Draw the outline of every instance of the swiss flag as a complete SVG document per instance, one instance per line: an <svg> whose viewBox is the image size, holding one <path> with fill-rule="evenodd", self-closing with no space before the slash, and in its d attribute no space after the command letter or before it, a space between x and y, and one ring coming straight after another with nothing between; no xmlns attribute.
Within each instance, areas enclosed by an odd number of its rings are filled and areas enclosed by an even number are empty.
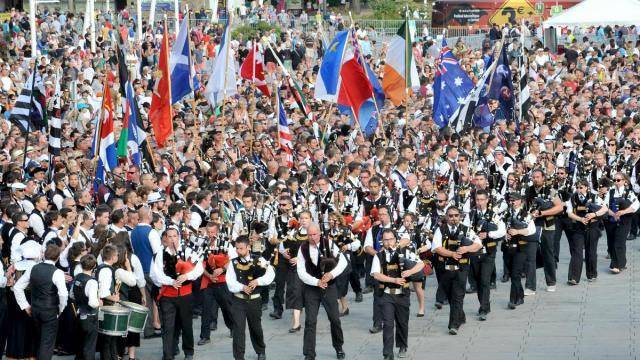
<svg viewBox="0 0 640 360"><path fill-rule="evenodd" d="M153 89L152 98L149 115L149 119L154 131L154 136L159 147L164 147L166 139L173 133L172 114L170 87L169 56L169 50L167 30L165 26L158 65L158 70L161 74L159 79L157 79Z"/></svg>
<svg viewBox="0 0 640 360"><path fill-rule="evenodd" d="M243 79L251 80L255 82L255 86L266 96L270 96L270 92L265 79L263 64L262 54L258 50L258 45L254 43L253 48L245 59L240 69L240 74Z"/></svg>

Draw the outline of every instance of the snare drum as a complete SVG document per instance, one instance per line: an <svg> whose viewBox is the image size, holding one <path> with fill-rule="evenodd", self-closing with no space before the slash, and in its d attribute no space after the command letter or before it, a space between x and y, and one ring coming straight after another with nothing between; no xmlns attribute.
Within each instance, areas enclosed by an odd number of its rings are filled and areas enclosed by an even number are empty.
<svg viewBox="0 0 640 360"><path fill-rule="evenodd" d="M103 306L99 308L98 315L98 332L105 335L112 336L126 336L127 332L130 310L127 308L120 306Z"/></svg>
<svg viewBox="0 0 640 360"><path fill-rule="evenodd" d="M132 302L122 301L119 303L130 311L128 321L128 331L134 333L143 333L145 326L148 316L148 308L138 304Z"/></svg>

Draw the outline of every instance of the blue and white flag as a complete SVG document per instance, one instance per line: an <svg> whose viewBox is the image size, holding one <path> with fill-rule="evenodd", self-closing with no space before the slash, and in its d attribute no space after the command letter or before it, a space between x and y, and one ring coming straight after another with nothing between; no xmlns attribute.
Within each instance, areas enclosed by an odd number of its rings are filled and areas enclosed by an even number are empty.
<svg viewBox="0 0 640 360"><path fill-rule="evenodd" d="M169 68L171 80L171 95L172 99L171 103L174 104L193 92L193 81L192 66L190 56L189 36L188 27L188 17L184 17L179 32L171 50L169 64Z"/></svg>
<svg viewBox="0 0 640 360"><path fill-rule="evenodd" d="M329 45L323 58L316 81L314 98L337 103L340 87L340 72L342 65L344 51L347 43L347 37L350 31L340 31L335 37Z"/></svg>
<svg viewBox="0 0 640 360"><path fill-rule="evenodd" d="M449 120L459 107L463 103L474 86L471 80L467 74L460 66L457 59L452 53L448 47L444 37L439 58L436 63L436 73L433 86L434 90L434 121L441 129L448 125Z"/></svg>
<svg viewBox="0 0 640 360"><path fill-rule="evenodd" d="M229 24L229 20L226 22L225 31L220 44L218 53L214 59L210 62L209 79L204 92L205 96L213 108L220 105L225 95L228 96L237 94L237 85L235 63L233 56L230 55L231 30Z"/></svg>

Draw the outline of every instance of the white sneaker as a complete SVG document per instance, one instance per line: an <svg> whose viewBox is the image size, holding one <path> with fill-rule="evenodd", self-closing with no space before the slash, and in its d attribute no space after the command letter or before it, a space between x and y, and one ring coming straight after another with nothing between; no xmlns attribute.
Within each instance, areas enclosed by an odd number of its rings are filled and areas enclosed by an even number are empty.
<svg viewBox="0 0 640 360"><path fill-rule="evenodd" d="M556 290L556 286L554 285L550 286L548 286L546 290L548 292L555 292Z"/></svg>
<svg viewBox="0 0 640 360"><path fill-rule="evenodd" d="M535 291L529 289L525 289L524 291L524 295L526 296L530 296L535 295Z"/></svg>

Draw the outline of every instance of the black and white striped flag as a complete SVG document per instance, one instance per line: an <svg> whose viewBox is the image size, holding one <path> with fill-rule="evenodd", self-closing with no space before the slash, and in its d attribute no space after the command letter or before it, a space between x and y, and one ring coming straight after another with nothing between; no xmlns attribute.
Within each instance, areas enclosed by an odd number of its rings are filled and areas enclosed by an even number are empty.
<svg viewBox="0 0 640 360"><path fill-rule="evenodd" d="M43 84L41 76L34 71L27 81L18 98L14 107L11 112L9 119L11 123L17 126L23 134L33 131L40 130L46 125L46 108Z"/></svg>
<svg viewBox="0 0 640 360"><path fill-rule="evenodd" d="M481 78L469 94L462 105L460 106L452 116L450 123L457 133L461 133L465 129L467 129L473 126L473 120L475 112L481 96L486 96L486 91L488 91L485 87L489 79L494 72L497 66L498 58L496 58L489 68L486 69Z"/></svg>
<svg viewBox="0 0 640 360"><path fill-rule="evenodd" d="M55 93L53 99L53 109L51 117L49 123L49 153L51 157L56 156L60 156L61 142L61 120L62 112L61 107L60 86L59 81L56 82Z"/></svg>
<svg viewBox="0 0 640 360"><path fill-rule="evenodd" d="M528 84L529 78L529 70L528 57L526 53L525 47L524 28L521 31L521 54L519 58L519 71L520 75L519 84L519 120L520 124L523 120L527 120L528 116L529 109L531 105L530 92ZM524 23L522 26L524 27Z"/></svg>

